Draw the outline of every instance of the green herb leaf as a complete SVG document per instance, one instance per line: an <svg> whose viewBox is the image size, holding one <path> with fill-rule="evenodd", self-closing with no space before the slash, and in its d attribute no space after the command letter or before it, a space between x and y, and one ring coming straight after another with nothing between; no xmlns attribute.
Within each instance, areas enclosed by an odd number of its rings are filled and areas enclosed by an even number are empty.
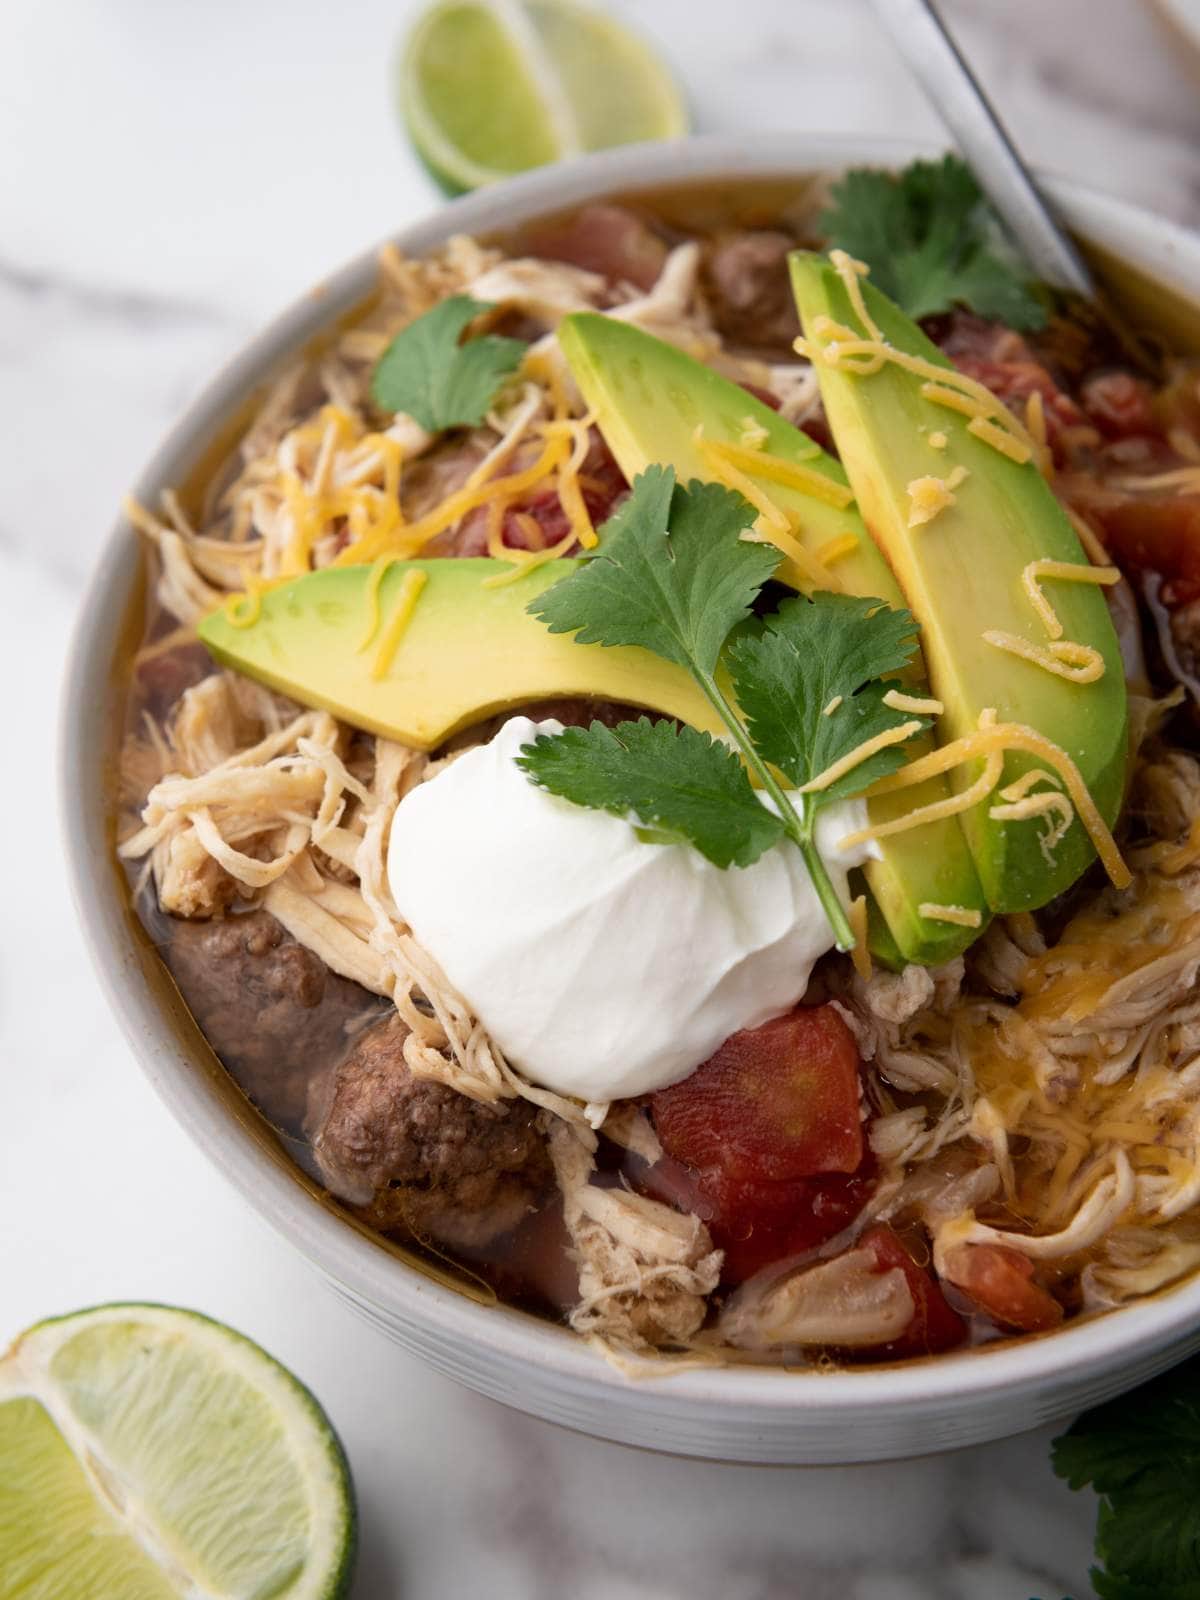
<svg viewBox="0 0 1200 1600"><path fill-rule="evenodd" d="M588 728L567 728L558 736L541 735L517 757L517 763L537 785L576 804L622 816L634 815L660 841L688 842L718 867L748 866L784 836L782 820L760 802L736 753L699 730L643 718L618 724L614 730L597 721Z"/></svg>
<svg viewBox="0 0 1200 1600"><path fill-rule="evenodd" d="M528 608L555 633L576 632L577 642L607 646L636 645L706 677L711 676L729 631L749 614L753 599L779 563L779 553L770 547L742 540L739 533L753 524L755 512L741 496L720 486L692 481L685 490L676 485L673 469L654 465L636 479L628 500L604 526L599 551L576 572L542 593Z"/></svg>
<svg viewBox="0 0 1200 1600"><path fill-rule="evenodd" d="M411 323L392 340L374 369L371 382L372 401L383 410L407 413L429 432L482 423L504 382L513 374L525 354L526 346L521 340L491 335L481 336L460 344L461 335L470 322L493 307L466 296L451 296Z"/></svg>
<svg viewBox="0 0 1200 1600"><path fill-rule="evenodd" d="M841 247L870 266L872 281L916 320L962 305L1019 329L1040 329L1047 321L1047 308L1004 235L969 168L957 157L949 154L940 162L915 161L898 175L871 169L853 169L831 190L832 206L818 221L831 247Z"/></svg>
<svg viewBox="0 0 1200 1600"><path fill-rule="evenodd" d="M917 625L907 611L890 609L882 600L821 592L785 602L778 612L766 618L763 632L736 640L727 655L737 698L758 751L800 788L869 738L918 719L882 703L889 686L876 680L907 665L916 646ZM879 778L899 768L909 757L902 744L881 750L808 799L812 808L862 792Z"/></svg>
<svg viewBox="0 0 1200 1600"><path fill-rule="evenodd" d="M1097 1525L1096 1554L1101 1566L1091 1573L1100 1600L1200 1600L1200 1362L1193 1361L1131 1393L1083 1415L1053 1445L1053 1469L1076 1490L1090 1484L1102 1497Z"/></svg>
<svg viewBox="0 0 1200 1600"><path fill-rule="evenodd" d="M880 602L823 596L784 607L765 627L751 618L752 603L778 563L778 552L740 537L753 520L753 507L731 490L694 481L682 489L669 468L654 466L636 480L630 498L602 530L599 554L533 601L528 608L555 632L573 632L579 644L640 646L688 670L726 727L748 769L775 807L780 830L757 814L764 809L745 785L734 794L715 780L716 763L733 761L715 746L696 746L693 734L671 748L671 767L655 787L649 756L668 750L665 733L632 746L591 729L588 738L560 734L529 773L576 803L637 814L645 824L690 838L714 863L746 863L782 834L799 848L840 950L853 949L854 935L814 840L814 815L828 799L855 792L905 758L884 752L821 796L788 796L775 769L807 778L873 733L904 720L881 704L884 687L866 680L903 665L911 653L915 626L907 613L892 613ZM742 709L730 702L717 666L724 659L731 667ZM840 717L821 727L820 715L836 693L850 703ZM702 780L699 765L701 747L709 766ZM587 769L605 756L603 772Z"/></svg>

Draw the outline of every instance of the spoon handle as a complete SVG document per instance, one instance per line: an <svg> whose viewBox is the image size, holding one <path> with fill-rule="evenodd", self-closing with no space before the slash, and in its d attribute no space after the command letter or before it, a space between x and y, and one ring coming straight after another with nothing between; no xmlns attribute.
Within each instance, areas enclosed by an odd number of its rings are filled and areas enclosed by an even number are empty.
<svg viewBox="0 0 1200 1600"><path fill-rule="evenodd" d="M930 102L948 126L979 183L1023 251L1036 276L1053 285L1094 298L1095 287L1091 274L1072 242L1055 219L996 114L929 0L871 0L876 16L923 87Z"/></svg>

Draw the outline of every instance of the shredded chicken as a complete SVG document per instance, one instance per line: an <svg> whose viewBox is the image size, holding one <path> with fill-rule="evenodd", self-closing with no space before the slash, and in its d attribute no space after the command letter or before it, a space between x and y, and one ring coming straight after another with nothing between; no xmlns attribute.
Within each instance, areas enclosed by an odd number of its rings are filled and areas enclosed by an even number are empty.
<svg viewBox="0 0 1200 1600"><path fill-rule="evenodd" d="M564 1206L564 1217L579 1270L580 1300L568 1316L572 1328L625 1352L636 1353L662 1345L684 1346L698 1330L706 1316L706 1298L717 1286L722 1257L701 1220L620 1188L603 1188L593 1182L595 1140L587 1131L554 1118L549 1125L550 1151Z"/></svg>
<svg viewBox="0 0 1200 1600"><path fill-rule="evenodd" d="M849 1348L877 1346L900 1336L911 1323L916 1308L903 1271L894 1267L880 1273L871 1250L853 1249L823 1263L779 1276L762 1275L734 1295L721 1314L719 1329L722 1338L735 1347L753 1350L831 1345Z"/></svg>

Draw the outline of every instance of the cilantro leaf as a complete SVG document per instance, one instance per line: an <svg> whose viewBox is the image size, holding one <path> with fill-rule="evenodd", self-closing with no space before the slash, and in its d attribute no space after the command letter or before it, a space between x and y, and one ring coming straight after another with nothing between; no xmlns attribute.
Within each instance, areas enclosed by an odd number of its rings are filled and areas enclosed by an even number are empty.
<svg viewBox="0 0 1200 1600"><path fill-rule="evenodd" d="M527 608L556 633L575 632L577 642L607 646L637 645L709 679L731 628L748 616L753 600L778 563L779 553L770 547L742 540L739 534L753 523L755 512L739 494L717 485L693 481L684 489L676 484L673 469L654 465L636 479L628 499L603 527L599 552L574 573L540 594Z"/></svg>
<svg viewBox="0 0 1200 1600"><path fill-rule="evenodd" d="M817 591L810 599L787 600L759 632L736 640L728 650L728 662L738 700L758 751L800 788L868 739L914 720L911 713L898 712L882 703L889 686L875 680L906 665L915 649L917 626L908 611L890 609L880 600ZM881 750L808 799L812 807L859 793L906 762L908 754L901 744Z"/></svg>
<svg viewBox="0 0 1200 1600"><path fill-rule="evenodd" d="M579 644L640 646L688 671L728 730L748 770L774 805L778 829L766 822L740 768L736 793L729 789L736 759L690 734L667 746L665 733L616 741L593 728L586 737L564 734L551 739L527 775L578 804L635 813L672 836L688 837L716 864L751 862L775 838L786 836L799 848L840 950L853 949L854 934L815 842L815 815L828 798L858 790L904 759L888 751L818 797L788 795L777 773L816 775L835 752L850 752L868 735L902 720L881 704L885 686L867 681L906 662L916 627L907 613L889 613L881 602L826 596L785 606L766 628L751 617L753 602L778 563L778 552L740 537L753 518L753 507L728 488L694 481L680 488L671 469L655 465L636 480L630 498L602 530L600 552L528 606L554 632L572 632ZM836 693L849 702L843 714L820 726L821 714ZM741 708L729 701L721 661L731 668ZM656 777L650 755L672 763ZM717 762L725 763L725 785L716 782Z"/></svg>
<svg viewBox="0 0 1200 1600"><path fill-rule="evenodd" d="M429 432L482 422L505 380L515 371L527 349L521 340L485 334L460 344L461 335L471 321L493 307L463 295L448 297L404 329L391 341L374 369L371 381L372 400L383 410L407 413Z"/></svg>
<svg viewBox="0 0 1200 1600"><path fill-rule="evenodd" d="M818 221L831 247L840 247L869 265L873 282L916 320L948 310L958 304L1019 329L1039 329L1047 322L1046 308L1029 276L1013 252L969 168L958 156L948 155L940 162L915 161L897 175L871 169L850 170L831 192L832 206Z"/></svg>
<svg viewBox="0 0 1200 1600"><path fill-rule="evenodd" d="M642 718L618 724L614 730L597 721L588 728L568 728L556 736L542 735L523 749L516 762L538 786L577 804L623 816L632 814L667 839L690 843L717 867L748 866L784 836L784 822L760 802L736 753L700 730Z"/></svg>
<svg viewBox="0 0 1200 1600"><path fill-rule="evenodd" d="M1096 1554L1101 1566L1091 1573L1100 1600L1139 1600L1150 1594L1157 1600L1200 1600L1200 1362L1192 1361L1133 1392L1083 1415L1053 1444L1053 1469L1075 1490L1090 1484L1102 1498L1097 1523Z"/></svg>

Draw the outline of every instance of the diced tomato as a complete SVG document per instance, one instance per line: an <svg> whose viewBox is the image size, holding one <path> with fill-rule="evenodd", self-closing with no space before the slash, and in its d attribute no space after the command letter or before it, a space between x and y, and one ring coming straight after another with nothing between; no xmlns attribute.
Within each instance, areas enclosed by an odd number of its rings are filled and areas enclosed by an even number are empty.
<svg viewBox="0 0 1200 1600"><path fill-rule="evenodd" d="M1114 370L1090 376L1083 384L1080 391L1081 406L1089 421L1109 438L1125 438L1155 431L1154 392L1150 385L1127 371Z"/></svg>
<svg viewBox="0 0 1200 1600"><path fill-rule="evenodd" d="M914 1305L914 1316L907 1330L898 1338L865 1352L855 1351L857 1359L899 1359L942 1352L963 1343L967 1335L966 1323L949 1304L931 1273L918 1264L892 1228L881 1223L870 1229L857 1242L854 1248L871 1250L880 1273L893 1269L903 1271Z"/></svg>
<svg viewBox="0 0 1200 1600"><path fill-rule="evenodd" d="M946 1254L945 1277L996 1321L1006 1327L1025 1332L1037 1332L1058 1326L1064 1319L1063 1306L1033 1280L1034 1263L1019 1250L986 1243L965 1243L951 1248Z"/></svg>
<svg viewBox="0 0 1200 1600"><path fill-rule="evenodd" d="M870 1197L875 1181L874 1163L868 1157L859 1172L847 1175L837 1174L783 1182L733 1186L718 1202L718 1214L710 1226L714 1241L725 1253L721 1280L727 1284L739 1284L767 1266L816 1248L849 1226Z"/></svg>
<svg viewBox="0 0 1200 1600"><path fill-rule="evenodd" d="M687 1079L653 1095L653 1120L666 1154L694 1170L719 1172L724 1181L773 1182L858 1170L864 1154L859 1105L859 1056L854 1036L833 1006L800 1007L759 1027L735 1033Z"/></svg>
<svg viewBox="0 0 1200 1600"><path fill-rule="evenodd" d="M644 1192L699 1217L708 1224L715 1244L724 1251L722 1282L728 1286L739 1284L767 1266L816 1248L849 1226L870 1197L876 1178L875 1162L868 1152L857 1172L778 1182L725 1179L719 1170L697 1172L666 1156L648 1170L636 1184Z"/></svg>
<svg viewBox="0 0 1200 1600"><path fill-rule="evenodd" d="M1102 542L1123 569L1160 574L1169 584L1164 598L1177 605L1200 596L1200 495L1180 495L1173 490L1130 492L1090 475L1072 474L1059 479L1059 493L1077 510L1097 526ZM1169 469L1173 463L1122 469L1142 473ZM1118 480L1123 473L1121 467L1107 466L1104 477Z"/></svg>

